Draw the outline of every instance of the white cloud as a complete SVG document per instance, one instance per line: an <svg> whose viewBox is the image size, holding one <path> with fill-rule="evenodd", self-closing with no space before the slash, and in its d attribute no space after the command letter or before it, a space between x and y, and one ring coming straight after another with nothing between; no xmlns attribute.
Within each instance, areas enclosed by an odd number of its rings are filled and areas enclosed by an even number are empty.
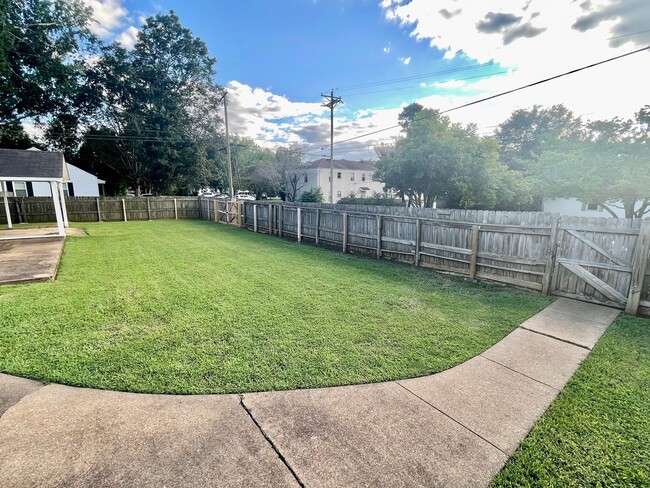
<svg viewBox="0 0 650 488"><path fill-rule="evenodd" d="M137 41L137 36L140 30L134 26L128 26L118 37L117 35L116 41L124 47L128 49L132 49Z"/></svg>
<svg viewBox="0 0 650 488"><path fill-rule="evenodd" d="M239 136L250 138L263 147L271 147L284 144L298 144L303 145L306 159L315 159L329 155L330 125L329 110L321 105L321 101L311 102L294 102L285 97L260 88L255 88L237 81L232 81L227 84L229 104L229 119L231 132ZM335 151L336 157L357 158L369 158L375 156L372 147L380 140L385 140L397 134L397 129L376 135L364 135L369 132L395 124L401 108L382 110L355 110L343 105L335 110L335 142L360 136L359 139L336 145Z"/></svg>
<svg viewBox="0 0 650 488"><path fill-rule="evenodd" d="M113 36L116 30L122 28L128 19L128 11L123 5L122 0L84 0L85 4L92 8L94 22L92 22L90 28L93 33L98 36L105 39Z"/></svg>
<svg viewBox="0 0 650 488"><path fill-rule="evenodd" d="M411 57L399 57L398 60L402 62L405 65L409 65L411 61Z"/></svg>
<svg viewBox="0 0 650 488"><path fill-rule="evenodd" d="M392 48L388 47L389 46L383 48L383 52L387 54L390 53L391 49Z"/></svg>
<svg viewBox="0 0 650 488"><path fill-rule="evenodd" d="M503 0L497 3L440 1L418 0L402 3L386 0L381 3L387 19L393 19L419 41L428 41L432 47L444 51L444 60L462 56L481 62L493 61L513 70L505 76L485 79L467 85L475 95L426 97L417 101L444 110L471 100L529 83L613 56L619 55L650 43L650 32L628 35L647 29L650 19L650 3L645 0L594 0L582 2L551 2L543 0ZM563 103L577 114L589 113L592 119L619 115L628 117L647 102L647 79L641 71L648 61L648 54L641 53L617 61L466 109L451 113L452 118L466 122L475 121L482 125L493 125L502 121L516 108Z"/></svg>

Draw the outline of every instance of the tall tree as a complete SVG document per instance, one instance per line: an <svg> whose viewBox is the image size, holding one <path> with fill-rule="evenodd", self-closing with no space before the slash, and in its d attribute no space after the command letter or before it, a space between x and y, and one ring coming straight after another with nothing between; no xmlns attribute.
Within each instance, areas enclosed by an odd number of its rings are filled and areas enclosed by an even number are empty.
<svg viewBox="0 0 650 488"><path fill-rule="evenodd" d="M209 56L208 49L204 41L195 37L189 29L183 27L175 12L148 18L140 31L133 51L127 51L116 44L106 48L96 70L97 74L93 82L97 90L104 94L102 125L115 134L115 139L121 155L118 171L138 195L144 189L158 193L190 193L208 184L214 177L215 161L209 156L216 154L212 147L215 140L223 140L220 133L221 119L218 115L223 92L213 81L215 59Z"/></svg>
<svg viewBox="0 0 650 488"><path fill-rule="evenodd" d="M507 120L498 126L494 135L499 143L500 160L510 168L524 172L533 163L537 162L545 146L557 140L580 140L584 136L582 121L563 105L559 104L548 108L537 105L529 109L523 109L515 110Z"/></svg>
<svg viewBox="0 0 650 488"><path fill-rule="evenodd" d="M493 208L504 201L525 199L527 192L520 174L511 171L498 161L497 142L477 136L475 126L465 126L451 123L448 117L440 115L438 111L411 106L405 108L400 119L408 123L403 123L404 133L393 144L385 145L378 148L377 172L374 178L408 198L410 203L419 206L430 207L437 201L444 200L449 204L462 206L466 208Z"/></svg>
<svg viewBox="0 0 650 488"><path fill-rule="evenodd" d="M39 121L63 113L80 115L93 110L96 102L95 94L88 89L87 80L89 66L85 54L92 52L97 41L88 30L92 11L80 0L3 0L0 5L0 123L4 125L30 118Z"/></svg>
<svg viewBox="0 0 650 488"><path fill-rule="evenodd" d="M538 193L548 197L572 197L586 203L597 203L613 217L617 216L616 209L622 209L626 218L641 218L650 212L650 137L645 128L638 123L643 114L643 109L636 115L636 121L617 118L590 122L585 127L586 138L581 141L558 141L547 146L540 156L539 163L530 167L529 173Z"/></svg>

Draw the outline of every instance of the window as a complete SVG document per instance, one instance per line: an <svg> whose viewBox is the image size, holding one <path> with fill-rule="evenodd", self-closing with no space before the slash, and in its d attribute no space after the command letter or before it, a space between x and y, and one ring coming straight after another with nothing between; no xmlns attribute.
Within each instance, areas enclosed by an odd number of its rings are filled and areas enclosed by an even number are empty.
<svg viewBox="0 0 650 488"><path fill-rule="evenodd" d="M587 204L587 210L598 210L598 204L592 202Z"/></svg>
<svg viewBox="0 0 650 488"><path fill-rule="evenodd" d="M27 197L28 195L26 182L18 181L14 182L13 181L14 192L14 196L19 197Z"/></svg>
<svg viewBox="0 0 650 488"><path fill-rule="evenodd" d="M341 172L337 172L337 179L341 179L342 178L342 174Z"/></svg>
<svg viewBox="0 0 650 488"><path fill-rule="evenodd" d="M366 174L362 174L361 181L364 182L366 181Z"/></svg>
<svg viewBox="0 0 650 488"><path fill-rule="evenodd" d="M63 185L63 192L65 197L72 197L75 195L74 192L73 182L69 182Z"/></svg>
<svg viewBox="0 0 650 488"><path fill-rule="evenodd" d="M350 181L355 181L355 175L353 172L351 175Z"/></svg>
<svg viewBox="0 0 650 488"><path fill-rule="evenodd" d="M337 191L336 196L337 198L341 198L342 197L342 193L341 191Z"/></svg>
<svg viewBox="0 0 650 488"><path fill-rule="evenodd" d="M308 176L306 173L304 176L304 182L307 183L308 181Z"/></svg>

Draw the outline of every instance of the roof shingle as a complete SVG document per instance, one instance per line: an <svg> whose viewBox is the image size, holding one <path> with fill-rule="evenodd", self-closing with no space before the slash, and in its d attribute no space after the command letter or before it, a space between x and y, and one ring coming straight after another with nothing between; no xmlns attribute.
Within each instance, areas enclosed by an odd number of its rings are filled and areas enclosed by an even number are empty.
<svg viewBox="0 0 650 488"><path fill-rule="evenodd" d="M0 178L42 178L46 180L59 179L64 178L65 172L64 164L65 164L63 153L40 151L35 151L12 149L0 149Z"/></svg>

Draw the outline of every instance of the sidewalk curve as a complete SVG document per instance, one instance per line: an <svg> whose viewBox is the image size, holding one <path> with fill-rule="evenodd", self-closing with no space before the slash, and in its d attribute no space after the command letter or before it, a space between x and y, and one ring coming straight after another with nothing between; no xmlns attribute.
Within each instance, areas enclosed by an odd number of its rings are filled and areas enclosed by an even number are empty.
<svg viewBox="0 0 650 488"><path fill-rule="evenodd" d="M235 395L173 396L104 391L41 383L0 374L0 487L97 486L179 487L228 486L487 486L554 399L620 311L566 299L559 299L481 355L439 374L419 378L367 385Z"/></svg>

